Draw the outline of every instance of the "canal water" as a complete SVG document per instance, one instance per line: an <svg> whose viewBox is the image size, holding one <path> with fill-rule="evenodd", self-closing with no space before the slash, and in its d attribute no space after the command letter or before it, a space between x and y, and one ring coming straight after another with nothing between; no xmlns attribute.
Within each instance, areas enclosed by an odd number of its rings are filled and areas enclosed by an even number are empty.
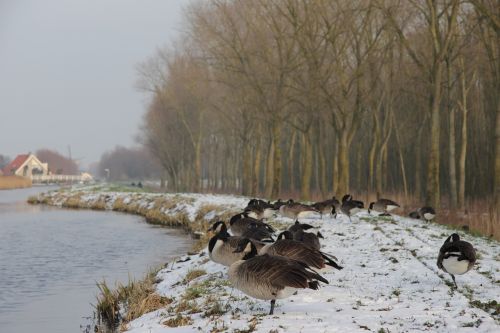
<svg viewBox="0 0 500 333"><path fill-rule="evenodd" d="M37 205L33 206L25 202L29 196L49 189L39 188L0 191L0 332L13 333L36 332L64 333L73 332L83 332L91 322L97 293L96 283L104 279L111 285L118 281L126 284L130 278L140 279L151 267L163 264L188 251L193 242L182 230L164 228L147 224L142 217L118 213L80 210L69 210Z"/></svg>

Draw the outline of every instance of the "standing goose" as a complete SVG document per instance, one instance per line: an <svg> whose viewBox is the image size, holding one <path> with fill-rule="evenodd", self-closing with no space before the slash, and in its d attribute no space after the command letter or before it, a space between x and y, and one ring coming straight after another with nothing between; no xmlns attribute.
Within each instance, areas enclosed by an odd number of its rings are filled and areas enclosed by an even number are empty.
<svg viewBox="0 0 500 333"><path fill-rule="evenodd" d="M243 238L239 236L230 236L227 231L225 223L221 221L217 221L207 230L216 232L216 235L211 238L208 245L208 250L210 259L215 262L225 266L229 266L236 261L243 258L244 254L234 252L237 248L238 244ZM257 249L262 248L266 243L251 239L252 242Z"/></svg>
<svg viewBox="0 0 500 333"><path fill-rule="evenodd" d="M291 198L286 204L281 206L279 209L281 215L292 219L296 219L302 217L310 216L311 214L315 214L319 213L318 210L310 206L299 203L294 202Z"/></svg>
<svg viewBox="0 0 500 333"><path fill-rule="evenodd" d="M353 215L360 211L360 210L364 208L364 205L362 201L354 200L352 199L352 195L348 194L346 194L342 199L341 212L348 216L350 221L352 222L351 217L351 215Z"/></svg>
<svg viewBox="0 0 500 333"><path fill-rule="evenodd" d="M454 275L462 275L469 271L473 266L476 261L476 254L472 245L468 242L460 240L459 234L454 233L447 238L440 249L437 264L438 268L439 268L451 275L456 289L457 287Z"/></svg>
<svg viewBox="0 0 500 333"><path fill-rule="evenodd" d="M290 296L299 289L308 289L318 290L320 281L328 285L327 280L303 263L289 258L267 255L257 256L257 250L255 246L252 242L241 243L237 251L244 253L243 259L233 263L229 268L228 273L229 279L235 288L252 297L263 300L271 300L271 306L269 315L273 315L276 299L286 298Z"/></svg>
<svg viewBox="0 0 500 333"><path fill-rule="evenodd" d="M258 237L259 239L266 238L270 238L275 231L270 225L259 220L249 217L246 213L242 213L231 217L230 222L230 227L229 229L233 235L237 236L241 236L249 230L251 230L256 233L260 233L262 238Z"/></svg>
<svg viewBox="0 0 500 333"><path fill-rule="evenodd" d="M428 222L432 220L433 220L436 215L436 214L435 210L431 207L430 206L426 206L419 209L418 210L418 214L419 214L421 218L425 218L423 219Z"/></svg>
<svg viewBox="0 0 500 333"><path fill-rule="evenodd" d="M335 208L333 204L328 200L320 202L317 202L311 205L314 208L320 213L321 217L322 219L323 217L323 215L334 215L335 213Z"/></svg>
<svg viewBox="0 0 500 333"><path fill-rule="evenodd" d="M371 202L369 206L368 213L370 213L370 211L374 211L380 213L382 214L380 215L390 215L389 212L399 207L401 207L397 203L389 199L380 199L375 202Z"/></svg>
<svg viewBox="0 0 500 333"><path fill-rule="evenodd" d="M300 261L313 268L318 269L322 269L329 265L339 270L343 269L343 267L338 265L334 260L339 260L333 256L312 248L298 241L284 238L281 234L275 243L268 243L261 248L258 253L260 255L266 254L286 257ZM240 245L244 246L249 240L247 239L242 241Z"/></svg>

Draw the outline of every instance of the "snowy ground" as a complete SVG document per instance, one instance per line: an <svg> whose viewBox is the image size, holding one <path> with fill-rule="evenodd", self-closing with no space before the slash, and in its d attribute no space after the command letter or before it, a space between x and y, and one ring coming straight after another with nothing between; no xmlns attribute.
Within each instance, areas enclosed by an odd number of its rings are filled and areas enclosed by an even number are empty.
<svg viewBox="0 0 500 333"><path fill-rule="evenodd" d="M322 250L338 257L344 269L340 271L329 271L321 274L331 282L317 291L305 290L285 300L278 300L275 315L268 316L269 302L252 299L231 287L227 280L227 267L209 261L206 249L197 255L183 257L158 273L158 294L172 298L172 303L167 307L145 315L128 324L129 332L137 333L180 332L304 332L413 332L418 331L441 332L500 332L500 319L498 303L500 299L500 243L486 239L460 233L463 239L472 242L479 255L478 262L473 270L462 276L457 276L458 290L452 289L449 275L437 269L436 262L438 251L444 241L453 231L446 227L397 216L390 218L373 217L363 212L352 218L352 223L345 217L305 220L318 228L324 236ZM196 202L208 202L215 204L245 205L245 199L226 196L197 196ZM283 229L294 221L284 218L278 218L271 221Z"/></svg>

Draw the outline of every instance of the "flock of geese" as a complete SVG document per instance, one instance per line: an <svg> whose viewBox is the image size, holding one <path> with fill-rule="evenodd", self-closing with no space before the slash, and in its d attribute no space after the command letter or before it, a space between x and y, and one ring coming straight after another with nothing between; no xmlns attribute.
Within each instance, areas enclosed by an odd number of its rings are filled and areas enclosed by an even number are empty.
<svg viewBox="0 0 500 333"><path fill-rule="evenodd" d="M215 222L208 230L215 234L209 241L208 248L210 260L228 267L228 277L235 288L252 297L271 302L270 315L274 313L275 300L286 298L295 293L300 289L309 289L318 290L321 283L328 284L328 280L319 274L329 269L343 270L335 256L321 251L320 240L324 238L320 232L313 233L306 231L315 227L305 223L300 223L298 219L308 217L330 215L336 217L340 212L349 218L364 208L364 203L347 194L339 202L335 197L309 205L296 202L291 199L286 202L279 200L273 203L257 199L250 200L244 211L231 217L228 225L222 221ZM461 240L458 234L454 233L446 239L439 251L437 266L451 276L456 287L455 275L465 274L472 268L476 260L475 250L471 244ZM380 199L369 204L368 213L386 216L400 206L390 199ZM262 220L278 215L294 219L295 223L275 237L276 230ZM431 207L423 207L411 213L410 217L431 221L437 213Z"/></svg>

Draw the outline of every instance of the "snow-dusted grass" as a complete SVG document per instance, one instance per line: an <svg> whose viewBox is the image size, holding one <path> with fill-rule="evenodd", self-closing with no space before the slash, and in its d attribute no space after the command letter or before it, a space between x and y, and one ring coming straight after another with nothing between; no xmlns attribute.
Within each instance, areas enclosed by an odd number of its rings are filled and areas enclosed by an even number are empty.
<svg viewBox="0 0 500 333"><path fill-rule="evenodd" d="M129 332L223 332L369 332L413 332L418 331L441 332L500 332L498 302L500 298L500 246L498 242L463 234L463 238L473 243L480 257L475 269L462 276L457 276L458 290L452 289L449 275L437 269L436 262L438 251L444 240L452 231L445 227L400 217L389 218L373 217L365 213L360 213L351 224L344 215L337 218L311 219L307 221L317 227L325 237L322 250L337 256L345 268L341 271L328 271L322 274L331 282L318 291L304 290L286 300L278 300L274 316L268 316L269 302L253 299L232 288L227 280L227 268L209 260L206 249L196 255L183 257L158 273L157 277L162 280L157 286L157 293L173 298L174 302L166 308L147 314L128 324ZM187 282L186 277L195 268L207 273ZM277 221L282 227L294 222L280 217Z"/></svg>

